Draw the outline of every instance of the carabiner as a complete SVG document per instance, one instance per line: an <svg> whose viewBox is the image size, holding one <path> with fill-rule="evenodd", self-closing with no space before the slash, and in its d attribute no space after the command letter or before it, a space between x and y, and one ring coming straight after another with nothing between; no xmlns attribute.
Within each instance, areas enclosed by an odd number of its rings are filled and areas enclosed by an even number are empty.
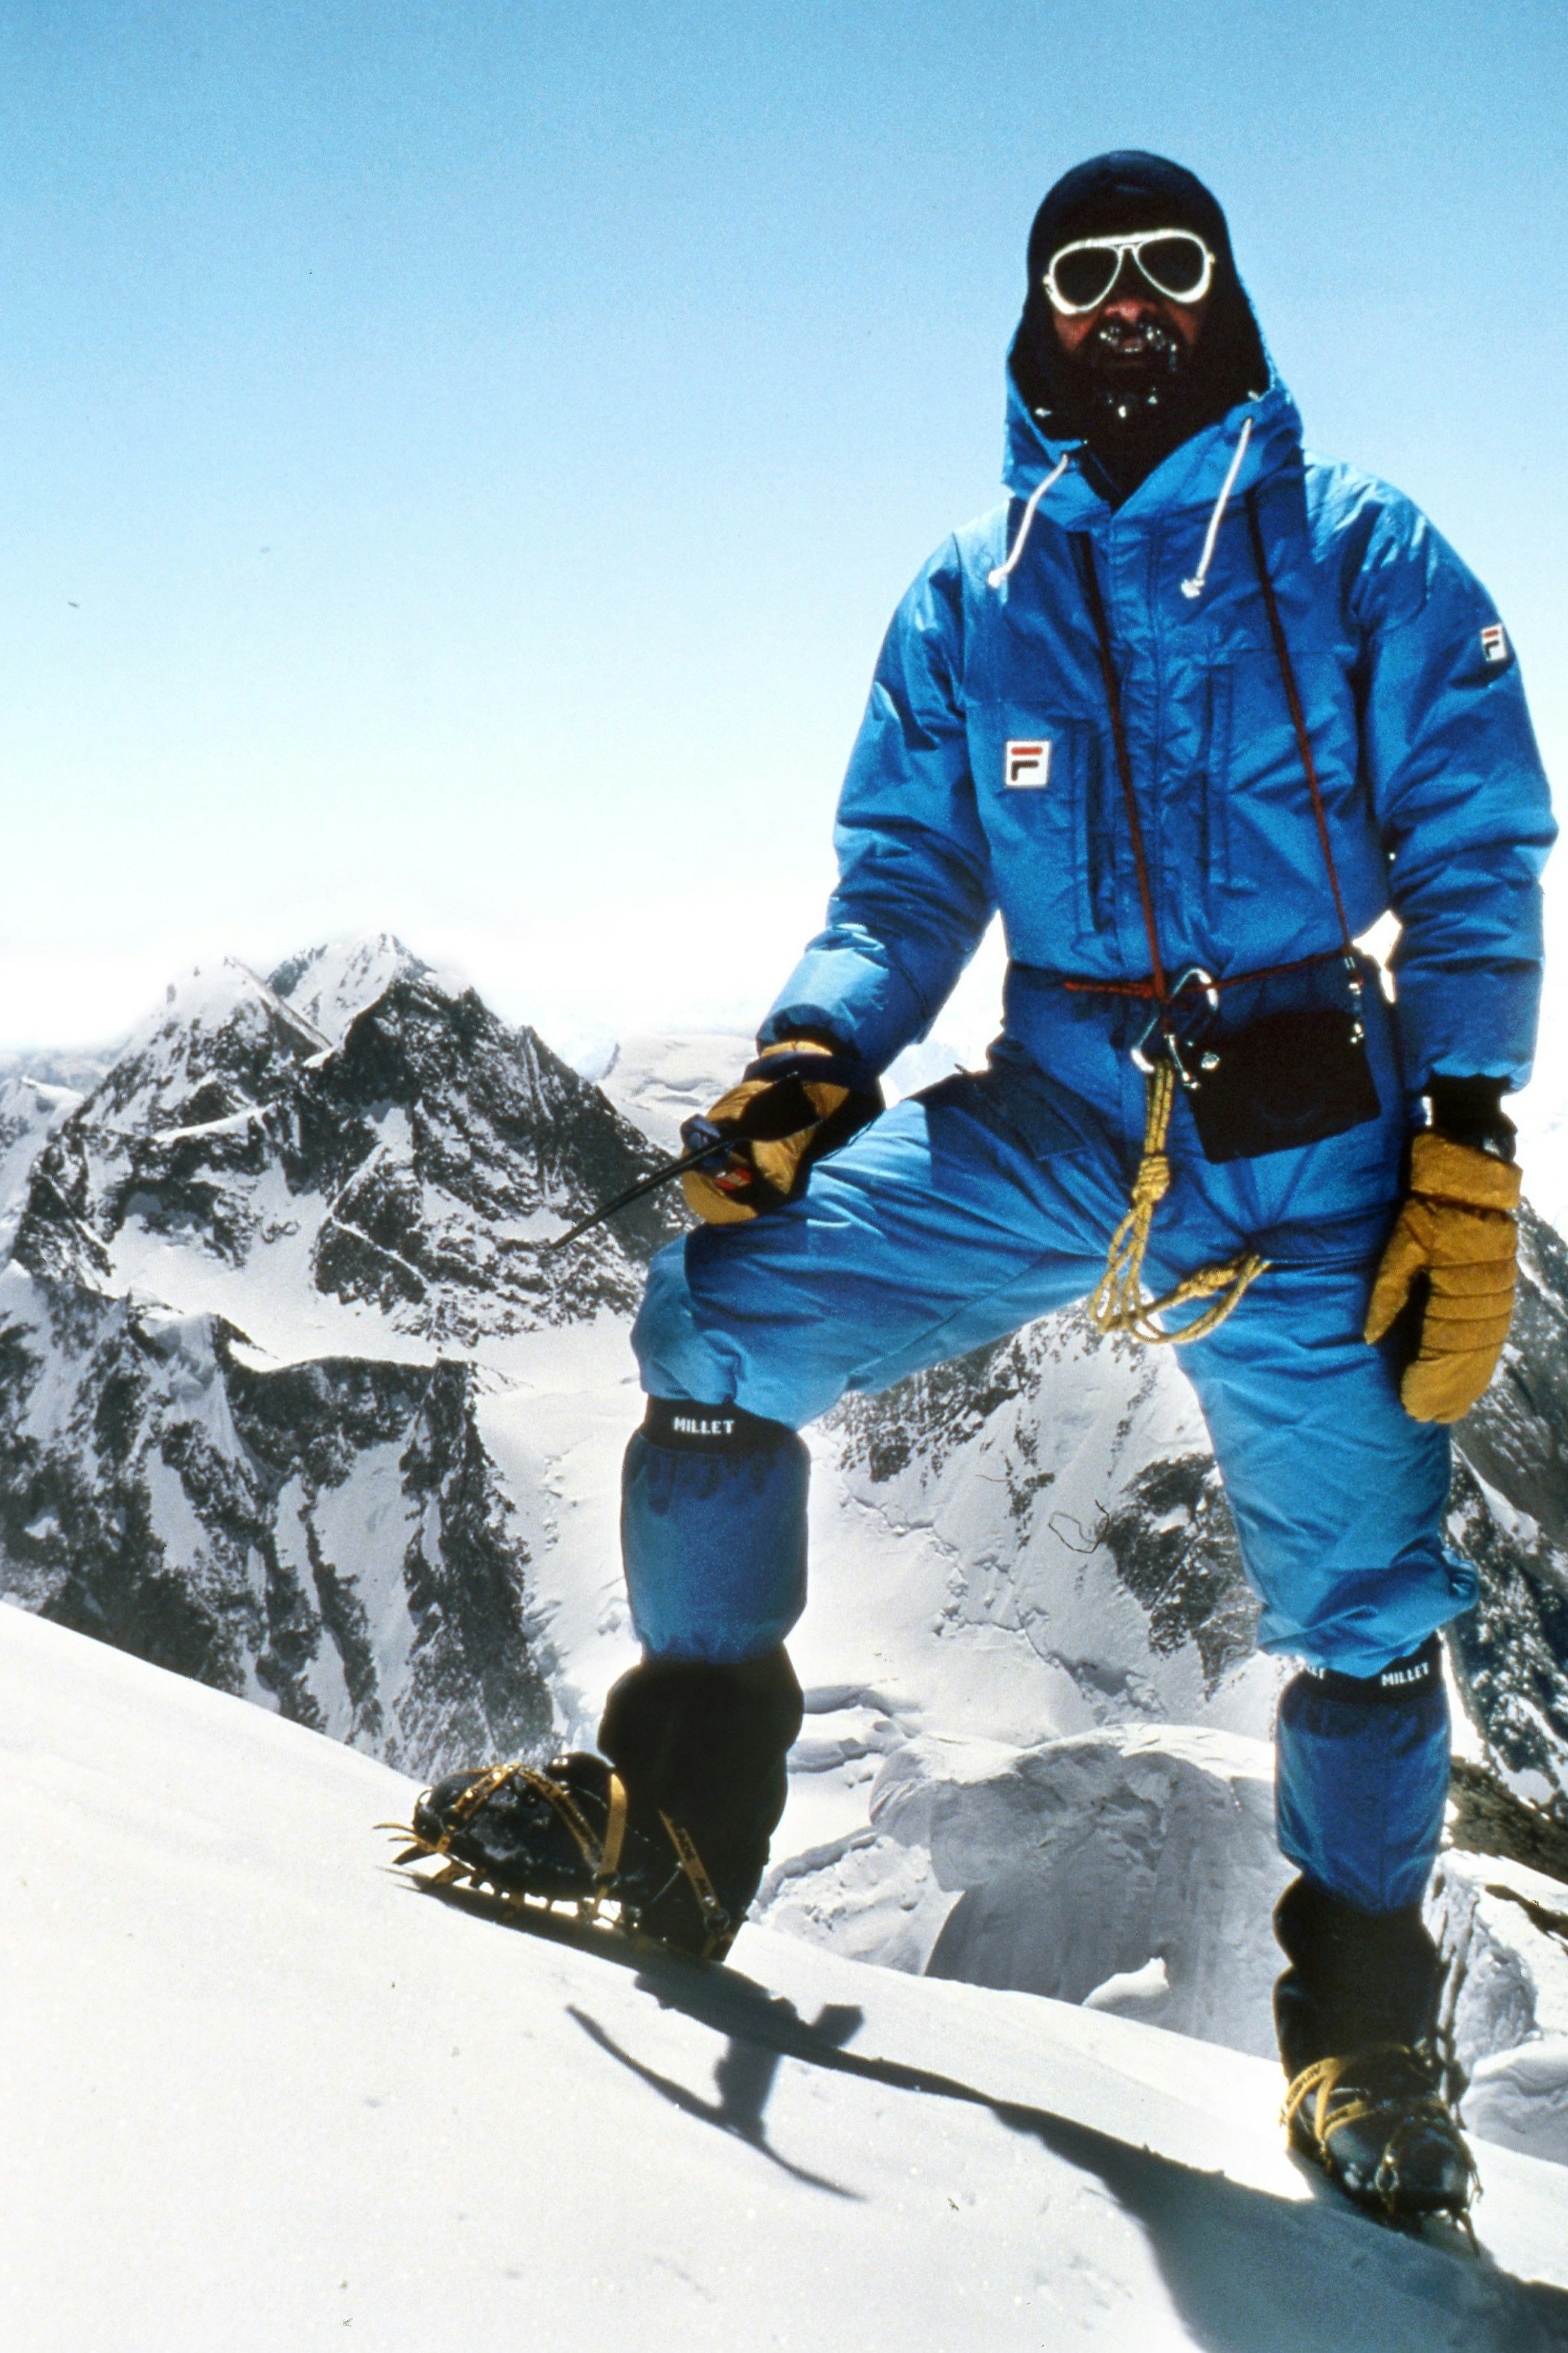
<svg viewBox="0 0 1568 2353"><path fill-rule="evenodd" d="M1174 1030L1163 1028L1170 1006L1193 985L1197 985L1213 1013L1219 1009L1219 992L1213 976L1204 968L1195 965L1186 968L1177 978L1164 1001L1157 1006L1147 1024L1129 1050L1132 1064L1145 1076L1152 1075L1155 1065L1146 1050L1149 1039L1157 1029L1161 1029L1163 1045L1182 1086L1190 1092L1199 1082L1184 1066Z"/></svg>

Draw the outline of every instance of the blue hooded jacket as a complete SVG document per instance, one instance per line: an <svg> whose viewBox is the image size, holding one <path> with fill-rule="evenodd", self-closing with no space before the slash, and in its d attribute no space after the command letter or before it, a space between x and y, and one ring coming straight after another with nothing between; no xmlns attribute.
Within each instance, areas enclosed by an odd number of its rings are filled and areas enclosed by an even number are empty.
<svg viewBox="0 0 1568 2353"><path fill-rule="evenodd" d="M1391 909L1399 921L1393 1031L1404 1085L1414 1095L1436 1074L1492 1076L1521 1087L1531 1071L1542 955L1539 878L1555 830L1514 655L1489 598L1409 500L1370 476L1304 454L1296 406L1271 369L1268 385L1188 438L1114 509L1094 486L1082 443L1050 438L1010 377L1005 477L1009 503L952 535L916 579L892 619L843 791L836 829L840 877L826 920L766 1018L763 1043L811 1029L832 1035L879 1071L929 1029L999 907L1011 958L1007 1025L1036 1063L1093 1101L1112 1092L1105 1024L1061 977L1123 984L1146 980L1152 962L1085 571L1091 564L1110 628L1163 967L1235 976L1332 953L1341 941L1332 892L1258 577L1247 505L1252 501L1302 702L1351 932L1360 936Z"/></svg>

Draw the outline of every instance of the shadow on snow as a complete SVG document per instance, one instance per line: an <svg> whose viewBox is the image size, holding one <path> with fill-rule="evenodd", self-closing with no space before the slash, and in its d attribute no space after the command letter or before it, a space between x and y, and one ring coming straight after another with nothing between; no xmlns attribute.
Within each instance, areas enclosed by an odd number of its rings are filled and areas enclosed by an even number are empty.
<svg viewBox="0 0 1568 2353"><path fill-rule="evenodd" d="M859 2194L791 2164L766 2142L764 2115L780 2064L784 2059L897 2091L951 2100L987 2110L1005 2129L1027 2136L1074 2170L1092 2175L1144 2231L1173 2304L1193 2342L1208 2353L1342 2353L1351 2346L1384 2353L1434 2353L1447 2346L1473 2353L1568 2353L1568 2291L1506 2274L1488 2258L1459 2257L1388 2232L1350 2211L1325 2183L1310 2202L1295 2202L1187 2166L1046 2109L1000 2099L941 2073L845 2049L865 2016L854 2006L830 2005L809 2023L788 2002L729 1967L711 1967L545 1912L526 1914L464 1887L436 1888L406 1880L450 1906L633 1969L640 1991L727 2039L714 2073L718 2099L708 2103L636 2059L585 2011L568 2004L568 2013L596 2046L686 2115L743 2141L796 2179L839 2198Z"/></svg>

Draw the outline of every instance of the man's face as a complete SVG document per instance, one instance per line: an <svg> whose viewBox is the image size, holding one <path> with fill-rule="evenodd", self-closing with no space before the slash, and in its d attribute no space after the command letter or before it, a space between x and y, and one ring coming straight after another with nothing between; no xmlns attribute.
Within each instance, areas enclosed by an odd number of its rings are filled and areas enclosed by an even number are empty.
<svg viewBox="0 0 1568 2353"><path fill-rule="evenodd" d="M1097 369L1110 375L1139 372L1169 349L1169 338L1175 335L1184 354L1195 346L1202 330L1208 297L1193 303L1180 303L1159 292L1143 276L1130 253L1124 254L1116 278L1106 298L1090 311L1067 314L1053 310L1055 330L1062 349Z"/></svg>

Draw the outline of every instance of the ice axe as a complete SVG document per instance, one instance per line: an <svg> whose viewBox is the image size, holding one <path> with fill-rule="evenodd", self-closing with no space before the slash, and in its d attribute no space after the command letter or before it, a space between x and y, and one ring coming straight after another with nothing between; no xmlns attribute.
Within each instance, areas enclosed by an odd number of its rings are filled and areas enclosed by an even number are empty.
<svg viewBox="0 0 1568 2353"><path fill-rule="evenodd" d="M706 1116L694 1116L682 1123L680 1135L687 1151L662 1165L595 1209L563 1234L542 1245L545 1251L554 1251L579 1239L635 1201L699 1166L717 1165L736 1143L782 1140L821 1124L821 1118L799 1077L783 1076L747 1103L740 1116L721 1125Z"/></svg>
<svg viewBox="0 0 1568 2353"><path fill-rule="evenodd" d="M682 1141L689 1141L694 1131L703 1131L693 1148L659 1166L595 1209L563 1234L546 1242L542 1249L552 1252L579 1239L635 1201L669 1183L686 1172L713 1160L720 1150L728 1150L728 1141L707 1119L694 1118L682 1124Z"/></svg>

